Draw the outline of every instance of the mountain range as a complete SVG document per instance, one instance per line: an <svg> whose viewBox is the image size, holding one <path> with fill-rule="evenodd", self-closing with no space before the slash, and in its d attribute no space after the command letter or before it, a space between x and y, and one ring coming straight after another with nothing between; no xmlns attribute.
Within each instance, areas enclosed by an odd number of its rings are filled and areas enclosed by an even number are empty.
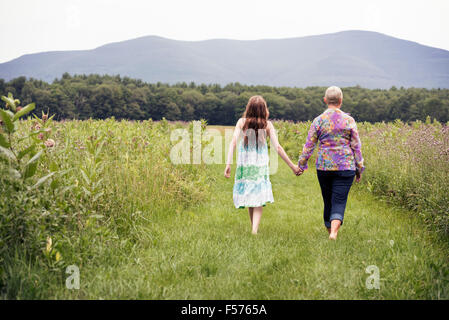
<svg viewBox="0 0 449 320"><path fill-rule="evenodd" d="M284 39L242 40L217 39L200 41L182 41L153 36L148 36L125 41L107 44L91 50L45 52L25 55L0 65L0 78L7 80L20 76L32 77L50 82L67 72L71 74L105 74L126 76L141 79L147 82L164 82L169 83L186 82L227 84L232 82L259 85L303 87L337 85L342 87L359 85L368 88L388 88L395 86L433 88L449 88L449 51L426 46L374 32L364 31L345 31L337 33Z"/></svg>

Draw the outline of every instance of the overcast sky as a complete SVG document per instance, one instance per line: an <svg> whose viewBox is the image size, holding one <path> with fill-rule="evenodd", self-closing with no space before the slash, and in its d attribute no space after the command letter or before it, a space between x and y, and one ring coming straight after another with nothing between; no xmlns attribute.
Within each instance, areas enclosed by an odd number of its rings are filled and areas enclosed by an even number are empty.
<svg viewBox="0 0 449 320"><path fill-rule="evenodd" d="M242 39L285 38L336 32L346 30L366 30L375 31L427 45L449 50L449 0L375 0L371 1L351 0L318 0L314 1L286 0L257 1L241 0L161 0L157 1L113 0L0 0L0 39L1 43L0 62L8 61L27 53L58 50L91 49L107 43L125 40L147 35L156 35L179 40L201 40L215 38Z"/></svg>

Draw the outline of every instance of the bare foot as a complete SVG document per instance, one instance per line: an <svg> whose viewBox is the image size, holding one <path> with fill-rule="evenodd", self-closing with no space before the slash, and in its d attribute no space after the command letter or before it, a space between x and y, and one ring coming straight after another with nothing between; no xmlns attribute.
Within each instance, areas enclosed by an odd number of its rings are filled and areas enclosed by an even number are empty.
<svg viewBox="0 0 449 320"><path fill-rule="evenodd" d="M336 240L337 238L337 234L335 233L330 233L329 238L331 240Z"/></svg>
<svg viewBox="0 0 449 320"><path fill-rule="evenodd" d="M252 235L257 235L258 234L257 231L252 231Z"/></svg>

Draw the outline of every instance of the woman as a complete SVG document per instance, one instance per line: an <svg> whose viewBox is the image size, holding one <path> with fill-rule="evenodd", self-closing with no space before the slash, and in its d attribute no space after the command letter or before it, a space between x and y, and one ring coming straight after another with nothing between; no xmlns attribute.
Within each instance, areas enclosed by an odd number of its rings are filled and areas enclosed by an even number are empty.
<svg viewBox="0 0 449 320"><path fill-rule="evenodd" d="M289 166L295 174L299 174L300 169L292 162L278 142L272 122L268 121L269 114L266 102L261 96L254 96L250 98L243 116L237 123L235 128L233 138L230 144L224 175L227 179L230 177L233 155L239 138L244 135L239 144L235 182L233 190L233 200L236 208L248 208L252 230L252 234L257 234L262 212L262 207L269 203L274 203L271 184L269 177L269 158L266 137L270 137L271 145Z"/></svg>
<svg viewBox="0 0 449 320"><path fill-rule="evenodd" d="M352 117L340 110L343 98L343 94L340 88L333 86L327 89L325 94L324 101L328 107L321 115L314 119L309 131L306 143L300 156L298 164L302 170L308 169L307 162L312 154L317 143L318 143L318 156L316 162L317 175L321 189L324 205L324 222L329 234L329 239L336 240L339 228L343 223L345 209L348 195L355 176L357 182L360 181L364 168L361 150L361 144L355 121Z"/></svg>

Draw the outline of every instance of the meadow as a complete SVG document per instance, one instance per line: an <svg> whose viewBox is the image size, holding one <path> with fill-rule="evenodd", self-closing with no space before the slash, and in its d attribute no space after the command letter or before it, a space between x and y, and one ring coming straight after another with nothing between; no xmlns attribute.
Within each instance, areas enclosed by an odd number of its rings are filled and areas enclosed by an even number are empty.
<svg viewBox="0 0 449 320"><path fill-rule="evenodd" d="M354 186L350 194L345 223L337 242L329 242L322 221L322 201L314 169L296 178L280 160L278 172L271 177L275 202L265 208L259 235L251 236L247 211L234 209L232 201L232 180L223 178L224 165L174 165L168 156L173 145L169 132L179 127L192 131L192 123L114 120L54 121L46 115L25 120L13 116L22 110L2 113L0 223L0 297L6 299L449 299L448 234L447 126L437 123L417 123L359 124L367 170L362 183ZM283 147L295 160L305 140L309 123L295 123L280 121L275 123ZM66 267L76 265L80 271L80 289L66 289ZM370 266L377 266L380 277L380 289L369 289L366 285ZM201 130L206 130L206 122L201 122Z"/></svg>

